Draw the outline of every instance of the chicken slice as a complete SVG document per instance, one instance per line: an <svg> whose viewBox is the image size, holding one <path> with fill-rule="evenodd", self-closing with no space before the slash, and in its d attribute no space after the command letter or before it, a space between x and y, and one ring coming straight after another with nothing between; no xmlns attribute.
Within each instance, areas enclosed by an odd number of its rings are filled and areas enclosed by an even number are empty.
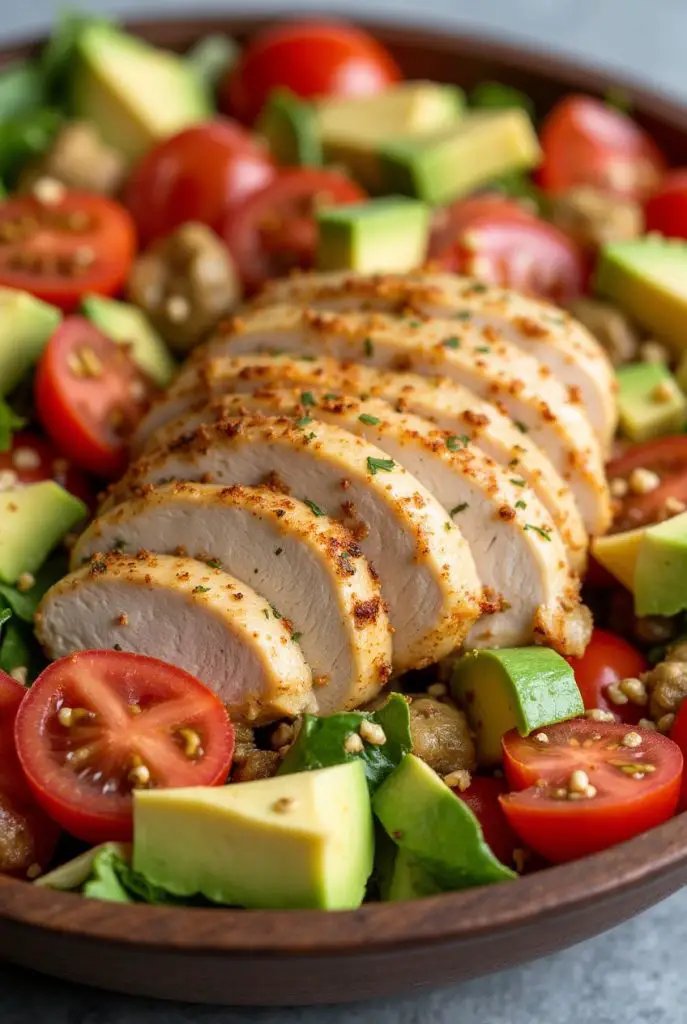
<svg viewBox="0 0 687 1024"><path fill-rule="evenodd" d="M305 428L284 417L253 417L202 427L168 448L162 448L137 461L112 492L117 501L148 485L177 480L200 480L211 483L253 486L267 483L306 502L314 516L330 515L345 521L379 579L393 630L393 668L397 672L433 663L462 643L481 611L481 587L469 547L438 501L410 474L397 464L388 472L375 470L376 463L388 461L385 452L340 428L314 421Z"/></svg>
<svg viewBox="0 0 687 1024"><path fill-rule="evenodd" d="M81 649L120 649L159 657L186 670L210 686L224 702L235 720L261 724L312 709L312 674L286 621L275 617L269 603L253 589L227 573L190 558L146 554L139 556L112 553L95 555L89 563L59 581L45 595L36 614L36 634L49 656L55 659Z"/></svg>
<svg viewBox="0 0 687 1024"><path fill-rule="evenodd" d="M566 654L583 653L592 626L588 610L579 606L579 582L569 571L564 545L552 521L532 491L515 472L502 469L466 436L439 431L422 418L397 412L382 399L325 398L319 393L284 390L227 396L168 425L166 436L158 435L163 446L204 423L217 423L229 417L259 413L291 415L307 431L314 420L328 421L368 440L405 468L440 501L467 540L484 589L489 609L468 634L468 646L516 646L542 642ZM376 470L381 473L390 467L388 462Z"/></svg>
<svg viewBox="0 0 687 1024"><path fill-rule="evenodd" d="M496 462L516 473L531 487L552 518L567 548L570 567L582 574L586 568L588 537L571 489L541 450L494 405L479 398L467 388L444 377L426 378L410 373L386 372L357 364L345 364L328 357L302 360L288 356L256 356L221 356L181 369L178 386L170 388L166 402L160 402L139 429L137 436L137 451L157 445L157 436L164 437L165 424L193 410L199 411L215 396L236 392L258 392L266 388L288 387L315 388L330 394L380 397L392 403L396 409L419 415L444 430L466 435Z"/></svg>
<svg viewBox="0 0 687 1024"><path fill-rule="evenodd" d="M141 550L190 555L250 583L292 628L314 677L314 705L319 714L327 714L356 707L373 698L386 683L391 673L391 635L380 589L357 543L343 526L326 517L315 517L304 503L265 488L221 487L208 484L180 483L159 487L124 503L95 519L78 541L71 556L74 567L97 552L114 550L134 553Z"/></svg>
<svg viewBox="0 0 687 1024"><path fill-rule="evenodd" d="M194 361L200 364L205 356L236 355L275 350L314 356L328 355L385 369L416 372L424 376L443 375L469 388L482 397L495 402L544 450L557 470L571 486L588 531L594 535L606 532L611 520L610 503L601 450L582 407L541 363L492 332L488 343L482 335L453 320L450 325L442 321L400 320L385 314L339 314L297 309L291 306L274 306L233 319L197 354Z"/></svg>
<svg viewBox="0 0 687 1024"><path fill-rule="evenodd" d="M416 271L406 274L384 274L365 276L347 273L311 273L273 281L257 299L257 305L292 303L336 311L368 309L399 314L427 316L459 321L479 332L498 331L504 339L534 356L574 393L578 391L591 423L605 451L609 450L617 424L616 385L613 369L604 349L587 329L567 313L554 306L507 289L451 274Z"/></svg>

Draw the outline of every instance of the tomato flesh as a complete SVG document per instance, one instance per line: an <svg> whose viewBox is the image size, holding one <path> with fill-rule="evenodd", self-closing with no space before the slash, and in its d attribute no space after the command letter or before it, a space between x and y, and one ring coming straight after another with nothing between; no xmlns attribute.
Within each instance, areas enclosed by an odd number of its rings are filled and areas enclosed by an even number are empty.
<svg viewBox="0 0 687 1024"><path fill-rule="evenodd" d="M506 217L496 214L480 216L470 220L454 244L438 255L438 262L448 271L472 276L488 283L515 289L522 292L563 304L583 293L586 284L587 274L585 259L577 245L555 227L533 217Z"/></svg>
<svg viewBox="0 0 687 1024"><path fill-rule="evenodd" d="M453 790L456 794L468 805L477 818L482 829L485 840L497 858L509 867L513 865L514 851L519 844L518 838L509 823L499 802L499 797L506 794L507 788L505 780L491 777L473 776L470 786L465 791Z"/></svg>
<svg viewBox="0 0 687 1024"><path fill-rule="evenodd" d="M102 196L66 191L62 199L52 203L41 202L33 196L15 196L0 204L0 286L22 289L68 312L76 307L85 293L112 295L119 291L126 279L135 251L135 228L126 210L117 203Z"/></svg>
<svg viewBox="0 0 687 1024"><path fill-rule="evenodd" d="M112 651L82 651L54 662L39 676L18 712L15 727L17 754L37 802L70 833L89 842L132 838L132 790L137 787L212 786L226 781L233 756L234 734L226 709L214 692L185 671L148 656Z"/></svg>
<svg viewBox="0 0 687 1024"><path fill-rule="evenodd" d="M539 135L544 157L536 175L540 186L551 193L562 192L577 186L590 186L601 190L640 198L654 191L665 173L666 161L651 137L630 117L592 97L571 95L559 102L545 120Z"/></svg>
<svg viewBox="0 0 687 1024"><path fill-rule="evenodd" d="M596 708L613 712L618 720L630 724L635 724L646 715L646 708L630 700L625 704L615 704L608 695L608 687L624 679L637 678L650 667L643 654L621 637L608 631L596 628L593 632L585 653L579 657L570 657L566 659L571 666L586 709Z"/></svg>
<svg viewBox="0 0 687 1024"><path fill-rule="evenodd" d="M561 863L597 852L634 837L668 820L675 812L680 794L683 766L682 754L676 743L654 731L629 728L623 723L601 723L576 719L540 730L526 739L513 730L503 737L504 766L511 793L499 799L511 826L525 844L550 862ZM575 771L583 771L594 790L571 800L570 791ZM635 746L633 740L636 733L642 742ZM543 734L547 737L546 743L536 739Z"/></svg>
<svg viewBox="0 0 687 1024"><path fill-rule="evenodd" d="M127 462L126 438L145 410L155 389L151 381L138 369L125 346L113 342L82 317L73 316L66 319L53 335L40 357L35 380L35 400L40 420L60 452L81 468L101 477L112 478L122 474Z"/></svg>
<svg viewBox="0 0 687 1024"><path fill-rule="evenodd" d="M620 532L656 522L667 517L665 513L666 500L671 497L687 503L687 434L660 438L633 446L607 465L607 475L610 480L620 479L628 480L634 469L645 468L657 473L661 481L657 488L646 494L634 494L630 489L626 497L618 500L611 532Z"/></svg>
<svg viewBox="0 0 687 1024"><path fill-rule="evenodd" d="M400 71L389 52L364 30L335 21L318 20L297 22L273 26L256 35L244 52L236 67L230 71L219 92L222 108L250 124L258 116L271 91L278 88L287 88L296 95L307 98L331 95L366 95L378 92L400 80Z"/></svg>
<svg viewBox="0 0 687 1024"><path fill-rule="evenodd" d="M657 232L665 236L687 239L687 168L669 172L664 179L659 189L649 197L644 206L646 232Z"/></svg>
<svg viewBox="0 0 687 1024"><path fill-rule="evenodd" d="M144 156L131 175L125 193L125 203L135 222L141 243L147 245L189 221L200 221L218 232L227 213L253 192L264 187L275 176L275 168L267 150L238 124L226 118L219 118L214 121L191 127L161 143Z"/></svg>
<svg viewBox="0 0 687 1024"><path fill-rule="evenodd" d="M670 734L671 738L679 747L682 752L684 758L687 758L687 703L683 701ZM680 810L687 810L687 770L683 775L680 799Z"/></svg>
<svg viewBox="0 0 687 1024"><path fill-rule="evenodd" d="M30 431L22 430L13 435L10 450L0 453L0 471L14 473L20 484L25 485L50 480L54 480L67 490L92 507L94 499L93 490L86 476L67 459L62 456L48 440Z"/></svg>
<svg viewBox="0 0 687 1024"><path fill-rule="evenodd" d="M460 199L450 206L436 209L433 216L428 253L430 259L437 258L457 240L465 229L474 221L484 216L520 221L536 221L536 217L521 204L497 192L486 192L464 199Z"/></svg>
<svg viewBox="0 0 687 1024"><path fill-rule="evenodd" d="M16 716L27 691L17 681L0 671L0 872L25 877L30 874L36 865L42 870L48 865L56 846L60 831L56 824L37 806L23 773L19 760L15 751L14 728Z"/></svg>
<svg viewBox="0 0 687 1024"><path fill-rule="evenodd" d="M310 268L314 262L317 241L316 210L324 206L339 205L365 200L365 193L345 175L334 171L288 170L281 173L276 180L251 196L226 219L222 233L248 290L256 290L272 277L283 275L296 268Z"/></svg>

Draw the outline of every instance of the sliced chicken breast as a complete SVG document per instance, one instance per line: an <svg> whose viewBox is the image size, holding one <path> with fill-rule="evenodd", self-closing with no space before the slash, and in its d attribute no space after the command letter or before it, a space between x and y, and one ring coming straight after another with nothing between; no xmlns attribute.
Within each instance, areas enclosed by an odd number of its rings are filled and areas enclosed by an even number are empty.
<svg viewBox="0 0 687 1024"><path fill-rule="evenodd" d="M312 676L300 646L284 619L276 618L269 603L247 585L225 572L193 559L147 554L139 557L112 553L94 556L89 563L61 580L46 593L36 615L36 634L49 656L55 659L81 649L119 649L160 657L192 673L213 689L226 704L234 720L259 724L312 709Z"/></svg>
<svg viewBox="0 0 687 1024"><path fill-rule="evenodd" d="M303 274L271 282L257 301L259 305L294 302L316 308L342 311L366 309L459 321L488 336L493 330L522 350L533 355L574 393L578 393L592 425L606 452L610 449L617 422L615 392L617 387L612 366L604 349L580 323L559 308L506 289L452 274L418 271L407 274L384 274L365 276L348 273L321 273Z"/></svg>
<svg viewBox="0 0 687 1024"><path fill-rule="evenodd" d="M227 417L258 412L293 415L306 432L315 420L329 421L371 441L395 461L377 467L380 473L398 463L411 472L445 507L468 543L489 603L489 612L478 621L467 638L468 646L520 646L542 641L565 654L583 653L591 627L589 612L579 606L579 584L569 570L564 545L550 517L521 476L501 468L466 437L439 431L422 418L397 412L382 399L323 398L319 392L302 393L297 390L263 391L257 394L227 396L169 425L161 443L168 443L205 422L220 422Z"/></svg>
<svg viewBox="0 0 687 1024"><path fill-rule="evenodd" d="M276 350L315 356L326 355L387 369L416 372L424 376L444 375L500 406L546 453L557 470L571 486L588 531L594 535L605 532L611 521L610 503L601 450L582 407L553 376L548 368L499 337L495 330L488 343L482 334L458 322L399 320L385 314L328 313L276 305L235 318L201 350L196 350L194 362L201 363L204 356L235 355Z"/></svg>
<svg viewBox="0 0 687 1024"><path fill-rule="evenodd" d="M391 677L391 633L380 589L358 544L342 525L325 516L316 517L304 503L262 487L223 487L207 484L180 483L163 486L113 508L93 521L71 552L74 568L99 551L136 552L143 550L190 555L250 583L272 606L272 611L290 624L314 677L313 702L319 714L328 714L357 707L373 698Z"/></svg>
<svg viewBox="0 0 687 1024"><path fill-rule="evenodd" d="M259 392L267 388L288 387L313 388L330 394L380 397L392 403L397 410L419 415L444 430L466 436L495 461L526 481L551 516L567 548L570 567L581 574L586 568L588 537L571 489L528 435L523 434L507 416L466 388L444 377L426 378L410 373L386 372L357 364L345 364L328 357L304 360L286 356L257 356L217 357L181 370L179 387L171 387L166 405L159 403L153 420L139 432L139 445L143 450L164 442L166 422L177 419L188 412L201 411L212 397L233 392Z"/></svg>
<svg viewBox="0 0 687 1024"><path fill-rule="evenodd" d="M314 516L331 515L349 526L380 581L392 628L394 672L433 663L460 645L481 612L481 586L468 545L438 501L412 476L396 463L389 471L377 471L377 464L389 461L385 452L342 429L313 420L305 428L286 418L257 417L225 421L215 426L203 426L167 449L160 449L137 461L113 492L114 500L120 500L151 484L180 480L252 486L268 483L275 489L305 501Z"/></svg>

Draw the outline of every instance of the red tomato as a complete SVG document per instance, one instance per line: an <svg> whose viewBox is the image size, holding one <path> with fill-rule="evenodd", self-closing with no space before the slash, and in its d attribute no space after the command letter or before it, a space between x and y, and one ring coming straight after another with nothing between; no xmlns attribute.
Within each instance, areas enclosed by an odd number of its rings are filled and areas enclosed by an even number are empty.
<svg viewBox="0 0 687 1024"><path fill-rule="evenodd" d="M366 198L365 193L343 173L337 171L296 169L282 172L273 182L251 196L229 216L224 225L222 233L248 289L256 290L267 280L296 268L308 268L313 264L317 242L317 227L314 217L316 208L358 202Z"/></svg>
<svg viewBox="0 0 687 1024"><path fill-rule="evenodd" d="M592 97L571 95L556 105L545 120L540 135L544 157L536 176L541 187L552 193L565 191L579 185L587 185L606 191L637 197L646 196L657 187L666 169L665 159L649 135L629 116Z"/></svg>
<svg viewBox="0 0 687 1024"><path fill-rule="evenodd" d="M219 90L222 108L250 124L255 120L272 90L283 86L302 97L333 95L364 95L378 92L401 79L400 70L388 51L364 31L337 21L296 21L274 26L258 34L245 50L236 67L230 72Z"/></svg>
<svg viewBox="0 0 687 1024"><path fill-rule="evenodd" d="M39 804L70 833L91 843L132 838L132 789L219 785L227 779L233 755L234 733L224 705L208 687L183 670L153 658L130 653L101 650L78 652L53 663L37 678L20 709L15 723L15 741L20 763Z"/></svg>
<svg viewBox="0 0 687 1024"><path fill-rule="evenodd" d="M48 440L28 431L21 431L13 435L11 449L0 454L0 472L7 471L14 472L21 484L29 484L52 479L91 506L94 499L93 491L85 475L68 460L59 454Z"/></svg>
<svg viewBox="0 0 687 1024"><path fill-rule="evenodd" d="M493 216L502 219L521 221L532 221L537 219L524 205L498 192L486 192L455 201L451 206L438 208L434 212L428 253L430 258L437 257L459 238L460 234L475 220L485 216Z"/></svg>
<svg viewBox="0 0 687 1024"><path fill-rule="evenodd" d="M580 657L570 657L566 659L573 669L586 709L597 708L613 712L621 722L636 724L642 717L646 717L646 708L631 701L625 704L617 705L607 696L608 686L626 678L636 678L650 667L644 656L621 637L613 633L597 628L593 632L585 653Z"/></svg>
<svg viewBox="0 0 687 1024"><path fill-rule="evenodd" d="M645 468L657 473L661 480L660 486L646 494L638 495L629 490L627 497L619 501L611 532L619 532L657 521L665 516L664 508L667 498L671 497L687 502L687 434L660 438L633 446L607 465L608 479L629 479L633 469Z"/></svg>
<svg viewBox="0 0 687 1024"><path fill-rule="evenodd" d="M63 198L52 203L40 202L31 194L14 196L0 204L0 285L24 290L67 311L74 309L85 292L111 295L119 291L126 279L135 251L135 228L126 210L116 202L101 196L67 191Z"/></svg>
<svg viewBox="0 0 687 1024"><path fill-rule="evenodd" d="M687 168L668 172L657 192L650 196L644 207L646 232L658 232L665 236L687 239Z"/></svg>
<svg viewBox="0 0 687 1024"><path fill-rule="evenodd" d="M43 870L48 864L54 851L59 835L59 828L37 807L23 773L15 750L14 735L14 726L17 713L27 691L17 681L0 671L0 872L25 877L36 864Z"/></svg>
<svg viewBox="0 0 687 1024"><path fill-rule="evenodd" d="M506 217L496 214L476 217L463 229L455 243L438 256L439 262L449 271L473 276L488 283L508 287L563 304L583 292L587 276L585 259L579 247L556 227L534 217L514 218L511 213Z"/></svg>
<svg viewBox="0 0 687 1024"><path fill-rule="evenodd" d="M683 754L683 757L687 758L687 703L683 701L679 711L675 722L671 731L671 738L680 748ZM680 802L680 808L683 812L687 807L687 770L683 775Z"/></svg>
<svg viewBox="0 0 687 1024"><path fill-rule="evenodd" d="M654 731L638 729L641 745L633 746L623 744L629 727L622 723L600 723L577 719L536 731L536 735L546 734L548 742L540 742L533 736L524 739L514 729L503 737L505 775L513 792L499 799L506 817L523 842L551 862L560 863L591 854L631 838L668 820L675 812L680 793L683 765L682 753L676 743ZM577 799L569 799L572 772L584 771L593 790Z"/></svg>
<svg viewBox="0 0 687 1024"><path fill-rule="evenodd" d="M453 790L459 797L466 802L477 818L482 829L485 840L497 858L508 866L513 866L514 849L520 845L500 805L499 798L507 792L507 787L504 779L477 776L473 776L471 784L466 791Z"/></svg>
<svg viewBox="0 0 687 1024"><path fill-rule="evenodd" d="M41 355L35 379L35 398L39 418L60 452L80 467L100 477L108 478L119 476L127 464L126 437L142 414L154 389L148 378L139 370L125 347L105 337L88 321L81 317L71 315L55 332Z"/></svg>
<svg viewBox="0 0 687 1024"><path fill-rule="evenodd" d="M146 245L188 221L200 221L218 231L227 212L253 192L265 186L275 176L275 169L267 150L235 122L219 117L214 121L188 128L161 143L144 156L133 172L126 189L124 200L136 224L142 245Z"/></svg>

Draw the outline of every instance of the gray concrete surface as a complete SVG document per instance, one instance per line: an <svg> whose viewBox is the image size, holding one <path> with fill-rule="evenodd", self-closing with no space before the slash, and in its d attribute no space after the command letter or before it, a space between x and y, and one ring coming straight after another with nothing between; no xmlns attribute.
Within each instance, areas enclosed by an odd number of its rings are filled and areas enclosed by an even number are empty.
<svg viewBox="0 0 687 1024"><path fill-rule="evenodd" d="M0 1024L196 1024L505 1024L682 1024L687 1018L687 895L685 891L629 923L566 952L528 966L451 989L396 1000L345 1007L256 1011L185 1007L103 994L46 979L0 964ZM124 12L130 16L170 10L280 10L336 8L347 13L401 19L420 25L432 22L499 35L578 55L687 99L687 64L684 57L687 34L687 0L423 0L411 3L392 0L299 0L247 0L233 5L224 0L176 0L95 0L70 6ZM17 37L45 28L64 3L59 0L30 0L30 4L0 0L0 34Z"/></svg>

